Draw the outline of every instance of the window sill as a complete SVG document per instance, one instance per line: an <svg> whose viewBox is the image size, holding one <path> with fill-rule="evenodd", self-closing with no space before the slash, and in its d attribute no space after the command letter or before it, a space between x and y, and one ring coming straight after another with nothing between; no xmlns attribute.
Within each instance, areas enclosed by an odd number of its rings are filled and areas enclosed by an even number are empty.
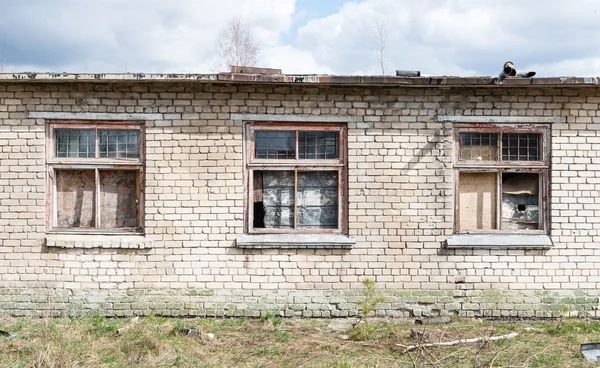
<svg viewBox="0 0 600 368"><path fill-rule="evenodd" d="M242 248L252 248L256 249L275 248L316 248L320 249L335 248L350 248L356 243L355 239L343 235L331 234L259 234L253 235L245 234L237 237L236 242L237 247Z"/></svg>
<svg viewBox="0 0 600 368"><path fill-rule="evenodd" d="M502 235L455 235L448 238L445 243L446 248L450 249L471 248L485 248L508 249L550 249L553 245L551 238L547 235L508 235L504 234Z"/></svg>
<svg viewBox="0 0 600 368"><path fill-rule="evenodd" d="M46 247L63 248L90 249L95 248L126 249L149 249L153 247L153 243L152 239L147 238L141 235L131 234L107 235L89 234L46 234Z"/></svg>

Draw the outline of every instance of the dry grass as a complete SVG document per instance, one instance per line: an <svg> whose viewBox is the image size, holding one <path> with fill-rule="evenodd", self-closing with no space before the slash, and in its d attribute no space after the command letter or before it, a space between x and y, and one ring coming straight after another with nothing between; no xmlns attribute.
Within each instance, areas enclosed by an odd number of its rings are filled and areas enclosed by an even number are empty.
<svg viewBox="0 0 600 368"><path fill-rule="evenodd" d="M465 344L452 347L419 349L405 354L396 344L408 345L420 342L410 338L410 330L415 325L374 320L371 338L365 341L348 341L348 330L339 326L344 320L283 320L273 317L256 320L167 319L155 317L143 318L117 336L115 330L131 324L130 319L107 319L99 317L76 319L28 319L0 318L0 329L7 330L17 336L11 339L0 337L0 367L345 367L593 367L579 355L579 343L600 340L600 322L588 320L571 320L547 322L525 322L457 321L450 325L421 327L425 332L425 340L433 342L504 334L514 331L519 333L518 338L482 344ZM215 339L202 339L173 332L177 328L192 328L215 334Z"/></svg>

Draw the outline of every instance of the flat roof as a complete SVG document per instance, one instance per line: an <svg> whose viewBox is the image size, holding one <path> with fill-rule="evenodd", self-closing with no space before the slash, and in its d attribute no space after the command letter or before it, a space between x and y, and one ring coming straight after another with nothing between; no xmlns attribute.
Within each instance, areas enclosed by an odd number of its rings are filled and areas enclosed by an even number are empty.
<svg viewBox="0 0 600 368"><path fill-rule="evenodd" d="M128 82L154 82L158 83L171 82L227 83L244 84L276 84L360 86L395 86L418 87L458 87L463 86L476 87L525 87L529 86L544 87L558 86L563 87L597 87L600 77L548 77L532 78L510 77L502 81L498 77L484 76L463 77L455 76L432 76L412 77L375 75L367 76L338 75L291 74L214 73L210 74L176 73L157 74L153 73L64 73L42 72L20 72L18 73L0 73L0 83L19 82L38 82L45 83L68 82L109 83Z"/></svg>

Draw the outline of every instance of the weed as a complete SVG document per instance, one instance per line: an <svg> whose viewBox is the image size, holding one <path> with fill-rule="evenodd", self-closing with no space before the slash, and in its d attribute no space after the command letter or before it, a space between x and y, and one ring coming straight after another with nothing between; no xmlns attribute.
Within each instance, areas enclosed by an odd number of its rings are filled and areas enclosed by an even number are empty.
<svg viewBox="0 0 600 368"><path fill-rule="evenodd" d="M253 349L247 352L251 356L257 355L262 356L279 356L281 355L281 351L279 347L267 347L269 348L265 348Z"/></svg>
<svg viewBox="0 0 600 368"><path fill-rule="evenodd" d="M9 326L8 330L12 332L18 332L30 325L30 321L29 320L22 317L20 317L15 323L10 326Z"/></svg>
<svg viewBox="0 0 600 368"><path fill-rule="evenodd" d="M362 282L365 287L364 300L358 302L361 312L359 319L352 327L350 334L350 339L357 341L364 341L371 338L375 330L375 328L367 321L367 317L375 311L377 307L377 305L385 300L382 294L376 290L375 280L367 278Z"/></svg>
<svg viewBox="0 0 600 368"><path fill-rule="evenodd" d="M244 319L225 319L221 320L213 320L213 324L217 326L225 327L234 326L242 326L246 324L248 322Z"/></svg>
<svg viewBox="0 0 600 368"><path fill-rule="evenodd" d="M109 320L103 317L94 317L90 319L84 319L80 321L84 326L88 325L87 329L87 333L90 334L96 338L104 336L108 334L115 334L119 327L122 325L121 320Z"/></svg>
<svg viewBox="0 0 600 368"><path fill-rule="evenodd" d="M288 342L290 338L288 333L285 331L276 331L276 340L279 342Z"/></svg>
<svg viewBox="0 0 600 368"><path fill-rule="evenodd" d="M355 367L348 361L344 359L335 358L331 358L325 362L324 363L321 367L334 368L351 368Z"/></svg>
<svg viewBox="0 0 600 368"><path fill-rule="evenodd" d="M281 324L282 322L282 318L279 316L277 316L269 312L267 312L267 313L262 316L261 315L260 321L262 322L266 322L271 321L273 325L273 326L277 326Z"/></svg>
<svg viewBox="0 0 600 368"><path fill-rule="evenodd" d="M102 363L115 363L117 361L116 357L115 357L111 355L102 355L100 360L101 360Z"/></svg>
<svg viewBox="0 0 600 368"><path fill-rule="evenodd" d="M174 321L173 322L173 326L177 329L190 329L195 327L196 325L196 323L192 320L186 320L178 319Z"/></svg>
<svg viewBox="0 0 600 368"><path fill-rule="evenodd" d="M274 316L272 313L268 312L266 313L260 317L260 321L263 322L265 322L275 317Z"/></svg>

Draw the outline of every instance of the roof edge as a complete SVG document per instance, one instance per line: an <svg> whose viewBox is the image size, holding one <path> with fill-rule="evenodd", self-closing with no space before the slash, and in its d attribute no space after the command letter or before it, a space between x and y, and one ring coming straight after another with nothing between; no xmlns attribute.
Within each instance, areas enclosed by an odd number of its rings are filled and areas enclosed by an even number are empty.
<svg viewBox="0 0 600 368"><path fill-rule="evenodd" d="M338 75L279 74L216 73L210 74L175 73L83 73L21 72L23 73L0 73L0 83L17 82L34 82L45 83L68 82L104 83L133 82L154 82L159 83L172 82L228 83L251 84L287 84L320 85L375 86L438 87L526 87L530 86L545 87L560 86L565 87L598 86L600 77L556 77L534 78L508 78L502 81L498 77L482 76L471 77L445 76L413 77L376 75L368 76Z"/></svg>

